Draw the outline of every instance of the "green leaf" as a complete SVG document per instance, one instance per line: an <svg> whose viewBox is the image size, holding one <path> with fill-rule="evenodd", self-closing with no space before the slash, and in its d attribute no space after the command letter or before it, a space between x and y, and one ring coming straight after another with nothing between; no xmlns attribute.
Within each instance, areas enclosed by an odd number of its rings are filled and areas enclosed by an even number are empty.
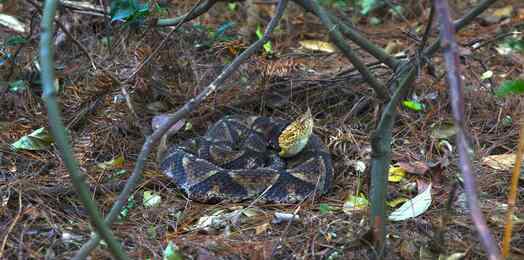
<svg viewBox="0 0 524 260"><path fill-rule="evenodd" d="M4 44L9 47L15 46L18 45L27 43L28 41L27 39L21 36L12 36L7 39Z"/></svg>
<svg viewBox="0 0 524 260"><path fill-rule="evenodd" d="M272 46L271 41L266 42L263 46L263 47L266 53L270 54L271 52L272 54Z"/></svg>
<svg viewBox="0 0 524 260"><path fill-rule="evenodd" d="M130 210L135 207L136 202L135 204L134 196L132 195L128 198L128 202L126 206L124 206L120 212L119 216L119 220L123 220L128 217L129 213Z"/></svg>
<svg viewBox="0 0 524 260"><path fill-rule="evenodd" d="M518 80L504 81L501 85L495 92L496 96L501 97L505 96L509 94L520 94L524 93L524 79L516 79Z"/></svg>
<svg viewBox="0 0 524 260"><path fill-rule="evenodd" d="M324 215L330 213L332 210L330 206L328 204L324 203L320 203L319 206L319 208L320 214Z"/></svg>
<svg viewBox="0 0 524 260"><path fill-rule="evenodd" d="M272 52L272 45L270 40L263 45L263 47L266 53L271 54ZM263 37L264 33L262 30L260 25L257 25L256 34L259 40L260 39Z"/></svg>
<svg viewBox="0 0 524 260"><path fill-rule="evenodd" d="M119 21L130 22L135 21L135 22L139 20L149 13L149 5L140 3L138 0L115 0L111 2L111 9L110 14L112 18L112 21Z"/></svg>
<svg viewBox="0 0 524 260"><path fill-rule="evenodd" d="M154 207L158 206L161 202L161 197L159 194L152 191L144 191L143 196L143 205L146 207Z"/></svg>
<svg viewBox="0 0 524 260"><path fill-rule="evenodd" d="M257 26L256 32L255 32L257 37L259 38L257 39L261 39L263 37L263 33L261 29L261 27L262 26L258 25Z"/></svg>
<svg viewBox="0 0 524 260"><path fill-rule="evenodd" d="M522 39L512 39L508 42L508 46L513 50L517 52L519 52L523 53L524 51L524 40Z"/></svg>
<svg viewBox="0 0 524 260"><path fill-rule="evenodd" d="M355 210L361 210L367 207L369 203L366 197L362 194L358 196L352 195L351 195L347 198L343 206L343 211L348 214Z"/></svg>
<svg viewBox="0 0 524 260"><path fill-rule="evenodd" d="M524 53L524 39L518 36L518 32L514 32L513 36L508 38L503 42L501 43L496 47L495 48L499 54L504 55L508 55L514 52L523 53Z"/></svg>
<svg viewBox="0 0 524 260"><path fill-rule="evenodd" d="M18 80L16 81L10 82L8 86L9 86L9 91L14 92L22 92L28 89L28 87L27 83L23 80Z"/></svg>
<svg viewBox="0 0 524 260"><path fill-rule="evenodd" d="M414 100L406 100L402 101L403 106L409 109L417 112L422 111L425 107L426 106L422 103Z"/></svg>
<svg viewBox="0 0 524 260"><path fill-rule="evenodd" d="M122 176L126 174L128 172L124 169L119 169L121 170L118 170L114 172L113 171L113 176L116 177Z"/></svg>
<svg viewBox="0 0 524 260"><path fill-rule="evenodd" d="M163 260L183 260L183 258L178 249L176 245L171 241L169 241L168 246L164 249L163 256Z"/></svg>
<svg viewBox="0 0 524 260"><path fill-rule="evenodd" d="M502 126L507 127L511 126L513 124L513 120L511 116L509 115L507 115L503 118L502 118L501 122Z"/></svg>
<svg viewBox="0 0 524 260"><path fill-rule="evenodd" d="M17 141L10 145L16 150L44 150L48 148L52 144L53 140L51 136L46 129L43 127L34 131L30 134L22 137Z"/></svg>
<svg viewBox="0 0 524 260"><path fill-rule="evenodd" d="M228 9L230 12L234 12L236 10L237 6L237 4L233 2L231 2L227 4L228 8Z"/></svg>
<svg viewBox="0 0 524 260"><path fill-rule="evenodd" d="M378 5L379 7L379 1L375 0L360 0L359 3L361 9L361 13L364 15L366 15L370 12L374 10Z"/></svg>
<svg viewBox="0 0 524 260"><path fill-rule="evenodd" d="M393 16L397 17L402 16L404 12L404 8L400 5L396 5L392 7L391 7L389 11Z"/></svg>
<svg viewBox="0 0 524 260"><path fill-rule="evenodd" d="M154 11L156 16L159 17L163 17L168 15L168 9L163 7L159 4L158 3L154 3Z"/></svg>
<svg viewBox="0 0 524 260"><path fill-rule="evenodd" d="M122 20L120 21L125 21L132 16L134 12L132 9L126 8L120 8L115 10L112 16L112 22L115 21Z"/></svg>
<svg viewBox="0 0 524 260"><path fill-rule="evenodd" d="M346 10L348 7L349 1L345 0L335 0L335 3L334 4L337 9Z"/></svg>

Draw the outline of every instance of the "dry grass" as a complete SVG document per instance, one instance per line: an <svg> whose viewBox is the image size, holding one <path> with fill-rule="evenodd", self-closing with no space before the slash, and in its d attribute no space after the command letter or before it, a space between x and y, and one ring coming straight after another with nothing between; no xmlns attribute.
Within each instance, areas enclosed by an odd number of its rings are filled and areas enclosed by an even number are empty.
<svg viewBox="0 0 524 260"><path fill-rule="evenodd" d="M124 220L112 226L132 259L159 258L168 241L172 240L186 256L209 258L262 259L312 259L339 256L343 259L367 258L367 250L360 238L365 238L367 211L359 211L349 214L341 210L346 197L355 193L357 176L353 163L357 161L370 162L369 134L373 131L379 112L374 105L364 107L354 116L348 115L358 101L372 94L356 73L350 73L351 65L339 54L314 54L298 51L296 42L303 38L297 30L274 40L274 46L279 58L252 57L227 83L233 87L211 97L188 118L193 128L178 133L173 142L200 134L213 122L229 112L293 118L309 106L316 117L316 131L330 148L335 164L335 187L328 195L296 205L252 205L253 215L215 229L192 230L197 221L220 210L231 211L249 206L251 202L210 205L188 201L159 170L152 155L147 165L143 180L134 194L135 204ZM104 212L108 211L116 197L121 183L129 174L144 139L141 130L155 114L175 110L201 90L246 45L239 42L218 43L205 50L195 50L194 43L206 39L189 26L166 44L157 57L127 86L139 118L134 117L122 97L121 89L111 78L126 79L163 38L163 31L151 29L137 34L130 29L115 28L115 46L110 50L102 44L104 21L97 17L71 24L76 36L105 71L93 71L87 59L69 42L57 50L56 62L59 68L60 96L65 122L69 125L76 156L93 189L96 200ZM0 238L5 242L3 257L24 259L51 256L68 259L91 235L86 213L70 186L70 180L56 149L33 152L10 150L8 145L24 135L47 124L39 86L33 83L30 90L20 93L3 92L0 104L0 193L2 200L0 211ZM492 95L492 90L503 78L495 77L491 86L479 79L486 65L497 75L507 74L507 78L516 78L523 68L506 60L487 47L464 59L467 124L476 154L475 160L481 203L498 242L502 233L501 211L497 211L505 201L510 173L492 170L478 163L483 156L510 152L516 148L517 126L501 126L503 116L518 118L518 99L499 100ZM431 134L432 128L451 119L446 84L421 73L414 92L420 97L436 93L436 99L425 99L427 111L417 113L402 109L394 130L393 157L395 161L413 161L436 162L444 158ZM422 180L433 183L434 202L428 212L415 219L389 225L389 258L413 259L423 247L431 247L438 232L452 183L457 175L456 156L452 153L449 166L435 167L423 176L409 175L407 182ZM481 259L483 254L468 214L460 199L462 192L459 188L444 238L444 247L448 253L466 252L468 259ZM383 33L377 34L374 27L363 27L374 42L386 45L389 35L400 39L413 49L412 41L387 22ZM29 79L31 59L37 56L37 37L20 53L17 79ZM461 42L494 34L497 28L474 25L460 35ZM143 190L153 190L162 195L162 202L157 208L147 208L142 205ZM523 224L516 224L512 246L522 256L524 245ZM275 212L297 213L301 220L290 223L272 224ZM96 164L123 155L126 161L119 169L103 170ZM397 184L391 184L389 196L408 195ZM109 258L103 245L92 254L94 259ZM515 213L522 218L524 214L522 188ZM373 71L385 82L388 78L388 70L378 68ZM328 204L332 210L325 215L319 212L320 203ZM214 16L206 22L216 25L223 21ZM363 177L363 192L367 193L368 178ZM299 16L295 28L304 27ZM30 12L19 14L28 19ZM439 58L434 62L441 71ZM362 54L368 63L372 60Z"/></svg>

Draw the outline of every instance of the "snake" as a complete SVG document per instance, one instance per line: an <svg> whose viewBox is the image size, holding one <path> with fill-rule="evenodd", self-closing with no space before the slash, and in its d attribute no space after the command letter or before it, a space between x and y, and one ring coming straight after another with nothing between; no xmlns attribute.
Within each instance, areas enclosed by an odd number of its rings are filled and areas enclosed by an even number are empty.
<svg viewBox="0 0 524 260"><path fill-rule="evenodd" d="M160 162L160 170L191 200L207 203L218 203L224 201L237 202L254 199L265 202L284 203L298 203L315 194L323 195L330 190L333 180L333 167L330 154L322 142L320 137L313 132L313 119L309 110L292 122L276 117L231 115L225 116L209 127L204 134L170 146Z"/></svg>

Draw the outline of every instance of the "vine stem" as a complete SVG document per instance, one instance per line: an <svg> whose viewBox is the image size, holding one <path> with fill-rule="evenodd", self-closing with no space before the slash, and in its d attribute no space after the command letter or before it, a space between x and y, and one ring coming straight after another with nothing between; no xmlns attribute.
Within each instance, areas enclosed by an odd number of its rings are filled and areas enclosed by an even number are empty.
<svg viewBox="0 0 524 260"><path fill-rule="evenodd" d="M43 89L43 98L47 105L49 125L52 134L57 148L60 152L78 195L82 203L86 207L90 221L96 231L106 242L112 255L117 259L128 259L119 242L116 240L107 224L105 223L101 214L95 202L91 199L91 195L78 166L78 162L74 159L71 146L68 141L67 134L63 123L61 119L60 111L56 97L54 67L54 61L53 57L54 53L53 46L54 18L56 11L57 0L46 0L44 6L43 14L41 24L40 58L41 72L41 78Z"/></svg>

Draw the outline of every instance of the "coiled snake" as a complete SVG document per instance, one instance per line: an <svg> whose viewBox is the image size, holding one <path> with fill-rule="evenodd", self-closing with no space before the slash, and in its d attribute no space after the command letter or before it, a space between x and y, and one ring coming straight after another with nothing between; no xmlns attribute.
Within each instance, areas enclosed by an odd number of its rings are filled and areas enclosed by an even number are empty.
<svg viewBox="0 0 524 260"><path fill-rule="evenodd" d="M327 192L332 185L333 169L330 155L317 135L312 133L313 121L310 110L291 123L278 118L251 116L226 116L211 126L203 136L194 138L170 147L165 157L161 160L160 167L163 172L172 179L177 186L187 194L190 199L203 202L214 203L222 201L239 201L257 198L261 201L295 203L301 201L315 192L322 194Z"/></svg>

